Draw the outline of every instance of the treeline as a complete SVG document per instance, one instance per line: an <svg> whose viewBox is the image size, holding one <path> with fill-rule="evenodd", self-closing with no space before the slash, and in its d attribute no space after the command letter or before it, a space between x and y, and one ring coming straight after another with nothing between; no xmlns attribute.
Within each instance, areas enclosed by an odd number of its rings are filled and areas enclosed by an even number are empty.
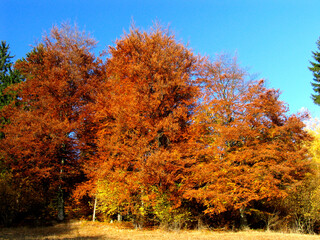
<svg viewBox="0 0 320 240"><path fill-rule="evenodd" d="M1 50L1 95L0 184L0 199L1 223L7 225L31 221L45 222L54 219L62 220L66 218L95 218L99 220L131 221L138 227L157 225L172 228L207 226L221 228L297 228L303 231L316 231L319 224L317 216L310 217L311 212L318 213L318 207L309 210L302 206L301 199L314 191L317 187L314 183L316 168L306 148L313 138L304 129L303 121L308 115L289 114L287 105L279 100L280 91L267 88L262 80L251 79L250 75L238 65L236 59L222 54L213 60L195 54L183 44L175 40L174 35L167 29L156 25L146 32L133 27L97 58L93 52L96 41L76 28L64 25L52 29L34 49L12 66L7 44L3 43Z"/></svg>

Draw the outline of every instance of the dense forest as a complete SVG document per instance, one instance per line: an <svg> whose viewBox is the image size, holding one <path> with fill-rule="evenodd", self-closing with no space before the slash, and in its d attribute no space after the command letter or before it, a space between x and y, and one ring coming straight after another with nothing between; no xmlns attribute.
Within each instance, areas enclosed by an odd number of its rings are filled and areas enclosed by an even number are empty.
<svg viewBox="0 0 320 240"><path fill-rule="evenodd" d="M30 222L36 223L81 218L103 221L131 221L136 227L159 226L170 228L194 228L204 225L214 228L235 229L245 228L284 229L296 229L302 232L320 232L320 182L318 165L320 140L318 129L306 130L304 122L308 117L307 113L290 114L286 103L279 100L280 91L268 88L263 80L255 79L237 63L237 59L224 54L212 58L198 55L181 42L168 29L156 24L146 31L133 27L98 56L94 52L96 41L84 32L68 25L53 28L25 57L12 63L8 43L1 42L0 81L0 224L8 226Z"/></svg>

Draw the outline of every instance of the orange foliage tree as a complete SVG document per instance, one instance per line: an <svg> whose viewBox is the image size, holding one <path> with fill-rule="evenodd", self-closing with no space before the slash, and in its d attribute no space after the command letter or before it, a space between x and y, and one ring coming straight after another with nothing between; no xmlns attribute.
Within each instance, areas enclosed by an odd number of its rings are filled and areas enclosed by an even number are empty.
<svg viewBox="0 0 320 240"><path fill-rule="evenodd" d="M2 112L12 121L4 130L5 137L0 143L1 154L11 170L17 185L26 192L16 202L29 198L30 202L25 203L21 211L27 209L33 202L36 206L32 209L45 210L40 207L56 206L58 210L58 219L62 220L64 216L64 192L69 191L79 174L80 161L83 143L81 128L86 118L86 106L93 98L99 73L100 63L91 52L95 44L95 40L65 24L62 28L53 27L49 35L45 35L42 42L24 59L17 62L16 67L23 75L25 80L16 87L19 97L16 104L7 107Z"/></svg>
<svg viewBox="0 0 320 240"><path fill-rule="evenodd" d="M306 150L303 146L304 141L310 140L309 136L303 129L304 125L302 121L306 115L289 115L288 110L284 103L279 100L279 91L265 88L262 80L258 82L246 80L246 72L239 68L235 61L226 62L225 57L220 57L216 62L206 62L203 67L202 78L202 101L195 117L195 122L201 126L203 132L198 140L202 142L202 156L193 167L193 176L189 179L193 186L183 195L188 199L195 199L205 207L205 213L211 215L218 214L228 211L239 210L243 216L245 207L251 207L255 202L267 200L281 199L287 195L287 190L304 177L305 173L309 171L308 162L306 156Z"/></svg>
<svg viewBox="0 0 320 240"><path fill-rule="evenodd" d="M95 120L98 126L97 141L97 153L87 165L88 178L93 185L83 184L80 189L96 185L95 189L99 192L108 191L98 202L108 202L108 211L115 206L115 213L131 213L137 221L151 211L164 221L165 214L155 210L162 204L163 209L168 215L181 204L181 193L183 192L186 167L192 160L191 155L192 143L191 116L197 99L198 89L194 83L194 79L197 68L197 58L182 44L176 42L173 35L160 27L156 26L148 32L141 31L135 28L116 42L115 46L109 48L109 58L106 64L106 81L102 86L93 111ZM110 198L115 199L112 206Z"/></svg>

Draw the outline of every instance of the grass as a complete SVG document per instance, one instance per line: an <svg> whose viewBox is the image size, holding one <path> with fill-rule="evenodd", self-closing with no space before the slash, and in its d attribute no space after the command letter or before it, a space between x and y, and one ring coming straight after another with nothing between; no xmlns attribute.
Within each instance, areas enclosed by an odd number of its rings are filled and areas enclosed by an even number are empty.
<svg viewBox="0 0 320 240"><path fill-rule="evenodd" d="M316 235L293 234L271 232L255 231L233 232L222 232L203 230L191 230L167 231L159 229L151 230L138 230L131 228L133 227L117 224L112 224L95 222L75 221L77 222L63 223L48 227L36 227L0 228L0 239L23 239L30 240L37 239L41 240L48 239L60 239L69 240L74 239L78 240L82 239L95 240L99 239L116 240L136 240L140 239L145 240L153 239L158 240L165 240L169 239L176 240L238 240L290 240L297 239L308 240L319 239L320 237Z"/></svg>

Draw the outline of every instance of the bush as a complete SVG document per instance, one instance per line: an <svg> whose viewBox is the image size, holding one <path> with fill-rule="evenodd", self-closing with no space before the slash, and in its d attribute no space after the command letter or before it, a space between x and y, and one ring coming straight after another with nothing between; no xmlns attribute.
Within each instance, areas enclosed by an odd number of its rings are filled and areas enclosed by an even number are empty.
<svg viewBox="0 0 320 240"><path fill-rule="evenodd" d="M291 191L289 196L284 202L287 207L288 211L288 216L291 220L291 228L299 232L306 233L311 233L318 232L317 226L319 225L320 221L320 176L319 172L315 172L315 174L311 174L306 178L304 182Z"/></svg>

